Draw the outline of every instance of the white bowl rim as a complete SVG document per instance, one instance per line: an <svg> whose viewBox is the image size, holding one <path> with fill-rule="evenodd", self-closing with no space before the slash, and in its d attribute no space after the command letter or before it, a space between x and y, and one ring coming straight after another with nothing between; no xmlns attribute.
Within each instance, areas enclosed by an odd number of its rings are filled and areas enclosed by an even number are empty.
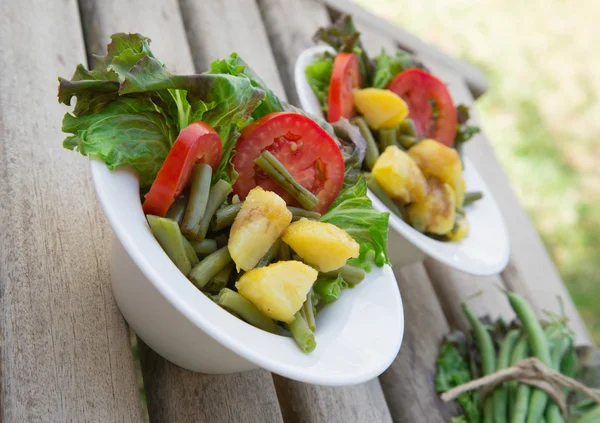
<svg viewBox="0 0 600 423"><path fill-rule="evenodd" d="M480 207L484 202L491 215L489 221L497 228L497 235L494 240L501 244L500 253L487 263L466 260L457 258L457 252L464 241L454 242L444 242L436 240L416 230L392 212L369 190L369 196L375 208L380 211L386 211L390 213L390 226L399 234L408 240L416 247L432 258L458 270L477 276L485 276L497 274L505 268L510 258L510 248L508 234L501 211L491 192L476 170L475 165L465 156L464 161L465 174L468 170L471 177L477 181L477 189L483 192L484 198L478 202ZM327 52L335 54L335 50L327 45L315 45L304 50L297 58L294 71L296 90L302 106L306 111L324 118L320 109L315 109L314 104L316 98L310 89L310 93L304 92L308 86L304 72L305 64L315 56ZM307 100L310 95L311 101ZM302 85L298 81L303 81Z"/></svg>
<svg viewBox="0 0 600 423"><path fill-rule="evenodd" d="M310 365L304 367L278 360L256 351L254 346L249 346L237 338L239 334L256 340L256 344L290 342L289 338L267 333L248 324L218 307L195 287L175 266L154 239L155 248L161 249L163 266L145 256L128 230L127 223L120 217L116 206L108 200L109 189L105 183L106 178L127 176L135 178L136 184L138 179L133 170L122 168L110 171L103 162L92 158L90 162L92 176L98 197L108 219L117 238L138 268L167 301L191 322L218 342L240 356L265 369L289 378L308 383L332 386L343 386L361 383L379 375L394 361L400 348L404 332L404 313L400 293L391 267L387 265L380 269L374 266L372 273L382 272L378 277L388 285L385 293L394 304L397 320L392 326L396 331L396 337L386 336L385 357L374 361L366 362L351 373L332 374L311 372ZM296 359L309 362L317 360L322 339L317 338L317 349L311 354L305 354L291 341ZM175 292L174 283L183 283L190 287L191 298ZM235 333L219 330L225 324L236 329ZM351 300L350 295L342 295L338 302ZM140 216L145 220L140 203L138 207ZM160 276L166 272L172 276L168 279ZM366 278L358 287L370 284ZM328 345L335 341L326 340ZM388 287L393 282L394 289Z"/></svg>

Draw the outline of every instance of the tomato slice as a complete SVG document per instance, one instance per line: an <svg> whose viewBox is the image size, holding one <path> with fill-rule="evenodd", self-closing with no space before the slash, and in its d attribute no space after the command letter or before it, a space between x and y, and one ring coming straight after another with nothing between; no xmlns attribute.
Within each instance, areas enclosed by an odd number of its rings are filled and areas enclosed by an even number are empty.
<svg viewBox="0 0 600 423"><path fill-rule="evenodd" d="M257 166L253 161L266 149L275 156L298 182L317 196L320 200L314 210L321 213L325 212L338 195L343 185L344 173L344 162L340 149L332 137L316 123L306 116L290 112L276 112L267 115L243 129L232 162L239 176L233 187L233 192L243 200L250 190L258 185L281 196L290 205L298 205L295 199Z"/></svg>
<svg viewBox="0 0 600 423"><path fill-rule="evenodd" d="M193 122L181 131L167 156L152 185L150 191L146 194L143 206L144 213L164 217L170 207L188 185L194 166L199 163L205 163L215 169L219 162L222 150L222 145L219 135L210 125L204 122Z"/></svg>
<svg viewBox="0 0 600 423"><path fill-rule="evenodd" d="M358 59L353 53L337 53L335 58L329 90L328 99L328 122L335 122L343 117L348 119L357 114L353 103L353 90L361 87L361 80L360 67Z"/></svg>
<svg viewBox="0 0 600 423"><path fill-rule="evenodd" d="M434 139L447 146L452 146L456 135L457 117L455 108L450 94L444 83L434 76L424 70L415 68L401 72L388 84L388 89L402 97L409 106L409 116L415 123L417 136ZM434 119L431 101L437 106L438 116Z"/></svg>

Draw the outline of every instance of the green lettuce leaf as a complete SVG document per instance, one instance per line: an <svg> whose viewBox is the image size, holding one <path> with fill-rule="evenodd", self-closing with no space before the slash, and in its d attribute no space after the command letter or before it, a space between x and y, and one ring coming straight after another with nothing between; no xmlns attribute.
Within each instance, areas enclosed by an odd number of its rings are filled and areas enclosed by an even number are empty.
<svg viewBox="0 0 600 423"><path fill-rule="evenodd" d="M305 69L305 73L307 81L317 98L324 115L327 116L328 110L328 100L329 88L333 67L334 59L331 55L326 53L320 57L317 57L314 62L308 65Z"/></svg>
<svg viewBox="0 0 600 423"><path fill-rule="evenodd" d="M323 274L320 274L313 286L313 293L318 296L317 304L319 304L319 308L336 300L341 296L342 291L348 287L348 285L344 280L341 275L334 277L327 276Z"/></svg>
<svg viewBox="0 0 600 423"><path fill-rule="evenodd" d="M393 78L402 71L412 68L417 67L412 55L408 52L401 49L397 50L395 55L388 55L383 48L381 54L375 58L375 69L372 86L375 88L385 89Z"/></svg>
<svg viewBox="0 0 600 423"><path fill-rule="evenodd" d="M322 217L321 221L333 224L346 231L360 245L360 254L358 258L349 260L349 263L361 267L367 271L371 270L372 262L380 267L389 262L387 251L387 245L389 213L381 213L373 209L371 202L367 195L367 187L364 178L360 178L354 185L343 188L338 197Z"/></svg>

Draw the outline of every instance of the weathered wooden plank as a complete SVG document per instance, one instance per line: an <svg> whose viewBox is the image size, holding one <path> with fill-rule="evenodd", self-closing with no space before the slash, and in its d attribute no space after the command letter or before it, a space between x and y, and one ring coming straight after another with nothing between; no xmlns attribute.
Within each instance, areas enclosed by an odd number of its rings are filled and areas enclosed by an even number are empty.
<svg viewBox="0 0 600 423"><path fill-rule="evenodd" d="M77 64L86 60L76 0L53 3L24 0L20 2L0 2L0 193L3 202L0 208L0 273L1 389L0 420L10 422L103 421L135 422L141 420L141 411L127 327L116 307L110 288L109 269L110 233L95 198L86 159L61 148L60 122L67 109L56 101L57 75L70 77Z"/></svg>
<svg viewBox="0 0 600 423"><path fill-rule="evenodd" d="M294 68L296 59L303 50L313 45L312 38L317 29L330 23L329 16L324 6L315 0L257 0L260 10L279 71L289 101L293 104L299 104L294 82Z"/></svg>
<svg viewBox="0 0 600 423"><path fill-rule="evenodd" d="M282 420L271 375L264 370L225 376L211 376L192 373L169 363L141 343L140 351L150 419L155 422L220 421L278 422ZM124 3L117 0L105 1L83 0L82 5L82 15L86 30L86 40L89 46L99 49L92 53L101 53L108 38L113 32L139 32L152 38L152 50L168 67L185 73L194 72L194 66L182 20L176 0L134 0ZM209 66L206 62L197 69L202 72ZM210 41L217 44L218 32Z"/></svg>
<svg viewBox="0 0 600 423"><path fill-rule="evenodd" d="M338 12L351 14L358 17L370 26L370 30L380 33L381 35L398 42L401 47L416 54L421 57L428 57L439 62L449 69L462 76L466 80L469 87L475 97L478 97L487 91L488 84L482 72L475 66L463 61L447 55L438 49L424 42L419 38L397 26L392 23L378 17L358 6L346 0L324 0L328 6Z"/></svg>
<svg viewBox="0 0 600 423"><path fill-rule="evenodd" d="M210 1L180 0L180 4L195 64L198 69L206 69L212 60L226 57L232 52L237 52L265 81L269 81L269 87L279 96L283 96L285 92L278 74L277 67L259 11L254 1L234 0Z"/></svg>
<svg viewBox="0 0 600 423"><path fill-rule="evenodd" d="M455 409L452 405L443 404L436 394L433 381L435 374L435 363L443 336L449 332L449 327L425 269L420 262L400 269L396 269L395 273L403 299L405 318L404 340L399 355L389 368L380 377L381 384L394 421L399 422L417 422L426 421L430 423L448 422Z"/></svg>

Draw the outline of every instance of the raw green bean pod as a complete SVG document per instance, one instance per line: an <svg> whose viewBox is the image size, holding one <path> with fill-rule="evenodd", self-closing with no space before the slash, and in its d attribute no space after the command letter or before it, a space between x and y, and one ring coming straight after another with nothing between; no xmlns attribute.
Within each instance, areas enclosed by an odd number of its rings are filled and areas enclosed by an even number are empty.
<svg viewBox="0 0 600 423"><path fill-rule="evenodd" d="M531 390L530 385L519 383L515 381L508 382L509 398L510 423L524 423L527 416L527 411ZM522 334L513 351L511 358L511 365L515 364L529 356L529 341L526 334Z"/></svg>
<svg viewBox="0 0 600 423"><path fill-rule="evenodd" d="M507 333L500 347L496 368L497 371L509 367L512 353L520 335L520 330L514 329ZM506 423L508 415L508 392L506 384L502 384L496 388L493 394L494 423Z"/></svg>

